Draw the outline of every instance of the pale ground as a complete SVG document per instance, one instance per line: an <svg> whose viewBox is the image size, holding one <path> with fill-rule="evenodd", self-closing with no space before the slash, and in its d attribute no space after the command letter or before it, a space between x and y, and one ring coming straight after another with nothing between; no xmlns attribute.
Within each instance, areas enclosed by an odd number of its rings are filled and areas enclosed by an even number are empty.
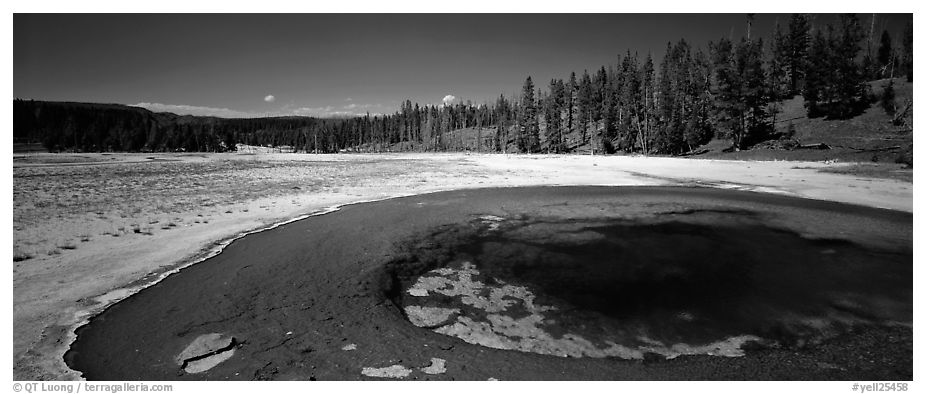
<svg viewBox="0 0 926 394"><path fill-rule="evenodd" d="M76 373L67 369L62 357L73 337L73 328L90 314L131 293L122 289L149 274L195 260L219 242L251 230L343 204L452 189L533 185L700 185L787 194L913 212L913 183L887 179L875 179L815 171L840 164L800 162L746 162L637 157L434 154L326 155L284 154L43 154L15 156L13 165L14 323L14 380L78 378Z"/></svg>

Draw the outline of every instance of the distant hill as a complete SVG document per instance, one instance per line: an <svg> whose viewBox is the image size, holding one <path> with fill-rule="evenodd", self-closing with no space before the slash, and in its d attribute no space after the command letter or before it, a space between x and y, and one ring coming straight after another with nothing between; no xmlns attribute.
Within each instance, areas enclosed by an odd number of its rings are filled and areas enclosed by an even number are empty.
<svg viewBox="0 0 926 394"><path fill-rule="evenodd" d="M18 151L36 151L36 143L51 151L223 151L231 149L239 143L247 143L251 145L291 145L300 138L303 146L306 140L306 130L319 126L320 120L307 117L291 117L244 119L229 119L168 113L155 113L143 108L114 104L13 100L14 124L13 142Z"/></svg>
<svg viewBox="0 0 926 394"><path fill-rule="evenodd" d="M55 102L14 100L13 106L14 120L13 144L41 143L50 149L58 146L75 145L107 147L126 147L130 150L138 150L144 143L144 139L149 130L158 128L164 123L165 115L158 116L146 109L116 104L84 103L74 102Z"/></svg>

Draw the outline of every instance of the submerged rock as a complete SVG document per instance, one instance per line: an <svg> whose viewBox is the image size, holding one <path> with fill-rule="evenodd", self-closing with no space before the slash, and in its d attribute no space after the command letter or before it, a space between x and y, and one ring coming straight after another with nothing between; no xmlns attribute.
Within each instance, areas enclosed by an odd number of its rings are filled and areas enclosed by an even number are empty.
<svg viewBox="0 0 926 394"><path fill-rule="evenodd" d="M426 307L411 305L404 308L409 320L415 325L419 327L432 328L447 324L452 317L461 311L455 308Z"/></svg>
<svg viewBox="0 0 926 394"><path fill-rule="evenodd" d="M479 218L483 224L488 224L488 231L494 231L499 229L500 225L505 219L494 215L484 215Z"/></svg>
<svg viewBox="0 0 926 394"><path fill-rule="evenodd" d="M361 373L366 376L384 378L404 378L408 376L412 373L412 370L404 366L396 364L388 367L378 368L366 367L362 369Z"/></svg>
<svg viewBox="0 0 926 394"><path fill-rule="evenodd" d="M445 366L446 360L439 358L431 358L431 364L426 367L420 368L420 371L427 374L433 374L431 375L442 374L447 371Z"/></svg>
<svg viewBox="0 0 926 394"><path fill-rule="evenodd" d="M235 338L221 333L211 333L202 335L195 339L176 357L175 361L186 373L198 373L206 371L225 361L234 355Z"/></svg>
<svg viewBox="0 0 926 394"><path fill-rule="evenodd" d="M184 371L188 373L199 373L204 372L231 358L235 354L235 349L230 349L230 350L188 362L184 368Z"/></svg>

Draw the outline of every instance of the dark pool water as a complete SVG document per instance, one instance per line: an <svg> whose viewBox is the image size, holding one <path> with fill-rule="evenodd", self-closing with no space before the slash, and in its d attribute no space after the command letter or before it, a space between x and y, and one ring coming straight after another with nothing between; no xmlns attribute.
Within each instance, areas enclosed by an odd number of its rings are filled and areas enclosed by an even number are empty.
<svg viewBox="0 0 926 394"><path fill-rule="evenodd" d="M442 240L449 251L444 257L447 262L472 261L478 268L484 282L500 281L525 286L535 294L539 303L556 306L556 311L547 312L545 329L555 334L575 334L599 343L608 340L625 345L638 345L650 339L669 345L677 343L705 344L740 335L754 335L783 346L805 346L845 332L861 324L903 324L912 322L912 256L909 252L869 249L847 241L805 238L793 232L769 227L754 220L744 223L739 214L714 215L711 225L671 220L658 222L522 220L503 224L474 237L457 239L458 245Z"/></svg>

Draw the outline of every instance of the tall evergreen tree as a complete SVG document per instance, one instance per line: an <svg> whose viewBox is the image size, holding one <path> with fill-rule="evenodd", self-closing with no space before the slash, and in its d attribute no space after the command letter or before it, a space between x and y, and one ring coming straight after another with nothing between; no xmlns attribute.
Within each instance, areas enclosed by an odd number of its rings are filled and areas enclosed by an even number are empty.
<svg viewBox="0 0 926 394"><path fill-rule="evenodd" d="M821 108L821 103L826 101L830 98L829 88L830 72L831 68L830 63L830 44L822 29L817 29L814 34L808 58L809 65L802 93L806 110L809 117L817 117L822 115L826 112Z"/></svg>
<svg viewBox="0 0 926 394"><path fill-rule="evenodd" d="M565 103L567 112L565 130L564 134L571 134L575 128L578 87L575 72L571 72L569 80L565 87L566 103ZM564 144L568 145L568 141L564 137Z"/></svg>
<svg viewBox="0 0 926 394"><path fill-rule="evenodd" d="M810 42L810 24L808 16L803 14L792 14L789 21L788 30L788 35L786 41L786 55L783 60L785 69L788 75L789 83L789 95L799 94L803 88L803 83L808 67L808 54Z"/></svg>
<svg viewBox="0 0 926 394"><path fill-rule="evenodd" d="M593 92L592 81L587 71L585 71L580 80L577 93L577 125L580 130L581 143L589 142L587 129L592 118Z"/></svg>
<svg viewBox="0 0 926 394"><path fill-rule="evenodd" d="M861 42L864 38L864 33L858 18L855 14L841 14L840 19L840 26L839 35L833 41L834 48L833 55L832 83L834 96L827 111L829 118L847 118L859 113L868 106L866 91L865 74L856 62L856 57L861 48Z"/></svg>
<svg viewBox="0 0 926 394"><path fill-rule="evenodd" d="M696 66L692 58L691 49L687 42L683 39L674 45L669 45L660 70L658 100L659 123L653 142L653 149L658 152L674 154L690 149L686 141L686 134L701 133L691 128L697 128L702 126L696 121L692 122L693 117L699 109L698 100L700 93L697 89L697 74Z"/></svg>
<svg viewBox="0 0 926 394"><path fill-rule="evenodd" d="M618 86L617 143L616 149L628 152L633 150L635 141L640 133L640 129L644 100L641 83L641 74L636 55L631 56L629 50L621 64L621 68L618 78Z"/></svg>
<svg viewBox="0 0 926 394"><path fill-rule="evenodd" d="M893 86L893 79L889 79L887 84L883 85L883 90L882 94L880 98L880 104L882 108L886 114L893 117L895 115L896 111L895 94Z"/></svg>
<svg viewBox="0 0 926 394"><path fill-rule="evenodd" d="M776 101L793 96L790 83L791 83L787 70L787 60L789 49L788 42L779 25L776 23L775 29L768 62L768 73L770 92L772 95L772 101Z"/></svg>
<svg viewBox="0 0 926 394"><path fill-rule="evenodd" d="M771 97L763 63L763 40L748 40L740 44L737 49L737 67L742 83L741 99L746 107L744 134L739 139L739 148L743 145L761 141L768 137L771 128L768 107Z"/></svg>
<svg viewBox="0 0 926 394"><path fill-rule="evenodd" d="M565 85L562 80L553 79L550 83L550 93L546 100L544 108L545 112L547 150L552 152L559 153L564 151L563 136L563 127L562 114L566 101L566 90Z"/></svg>
<svg viewBox="0 0 926 394"><path fill-rule="evenodd" d="M827 32L825 36L818 30L814 37L811 47L810 60L812 65L808 72L807 81L804 91L805 106L810 117L823 116L830 118L844 119L856 115L869 106L867 87L864 72L856 60L864 34L858 19L854 14L845 14L840 16L838 30L831 25L826 26Z"/></svg>
<svg viewBox="0 0 926 394"><path fill-rule="evenodd" d="M605 153L613 153L615 150L615 142L617 138L618 122L618 116L620 109L619 100L618 83L614 69L610 67L606 74L606 82L604 85L602 96L602 117L603 129L600 136L600 149Z"/></svg>
<svg viewBox="0 0 926 394"><path fill-rule="evenodd" d="M892 72L894 53L892 46L892 41L890 35L887 30L884 30L881 35L880 44L877 54L878 70L878 77L882 78L886 76L892 76Z"/></svg>
<svg viewBox="0 0 926 394"><path fill-rule="evenodd" d="M907 82L913 82L913 27L912 23L908 23L905 27L903 34L903 40L902 44L903 48L903 65L904 71L907 76Z"/></svg>
<svg viewBox="0 0 926 394"><path fill-rule="evenodd" d="M603 65L595 74L592 80L593 84L592 97L592 120L596 123L602 119L606 112L605 101L607 96L608 80L608 74ZM597 125L595 127L597 130Z"/></svg>
<svg viewBox="0 0 926 394"><path fill-rule="evenodd" d="M602 150L602 137L599 127L600 122L602 121L606 111L605 107L606 105L605 101L607 94L607 73L603 66L591 76L591 84L589 102L589 115L591 128L589 141L592 153Z"/></svg>
<svg viewBox="0 0 926 394"><path fill-rule="evenodd" d="M872 14L869 20L869 27L866 41L865 50L862 57L861 63L858 67L863 80L870 80L880 78L880 66L875 54L873 52L874 29L876 20L876 14Z"/></svg>
<svg viewBox="0 0 926 394"><path fill-rule="evenodd" d="M495 103L495 136L493 145L495 145L495 152L501 152L508 153L508 145L509 137L508 133L509 127L509 115L508 102L505 98L504 94L498 96L498 100Z"/></svg>
<svg viewBox="0 0 926 394"><path fill-rule="evenodd" d="M653 119L656 113L656 93L654 65L651 54L648 54L641 71L641 80L643 104L642 105L642 116L643 122L639 129L640 136L638 142L641 150L645 155L651 151L652 142L652 136L651 127L654 122Z"/></svg>
<svg viewBox="0 0 926 394"><path fill-rule="evenodd" d="M688 123L685 128L684 138L689 150L708 142L714 136L714 126L711 117L711 111L713 107L713 97L710 90L712 69L710 60L704 52L700 50L694 55L691 71L691 111L688 117Z"/></svg>
<svg viewBox="0 0 926 394"><path fill-rule="evenodd" d="M665 54L661 63L659 73L657 95L658 105L656 109L658 122L656 125L656 133L653 137L653 150L662 153L669 153L673 149L672 136L676 134L674 128L673 120L675 119L674 112L676 108L675 97L676 90L674 84L675 64L675 60L672 43L668 43Z"/></svg>
<svg viewBox="0 0 926 394"><path fill-rule="evenodd" d="M537 152L540 150L539 132L539 126L537 120L537 116L534 87L533 83L530 76L528 76L523 86L520 104L518 145L520 152Z"/></svg>
<svg viewBox="0 0 926 394"><path fill-rule="evenodd" d="M731 138L735 149L742 149L751 144L767 137L770 126L767 108L769 101L767 82L762 63L762 40L744 40L734 48L730 40L722 39L713 49L713 60L716 85L715 116L723 136Z"/></svg>
<svg viewBox="0 0 926 394"><path fill-rule="evenodd" d="M734 54L732 42L726 38L722 38L715 44L710 45L714 72L715 107L715 119L720 129L720 137L734 139L737 130L742 127L741 116L745 109L738 97L741 89L741 82L734 63ZM733 146L737 146L735 141Z"/></svg>

